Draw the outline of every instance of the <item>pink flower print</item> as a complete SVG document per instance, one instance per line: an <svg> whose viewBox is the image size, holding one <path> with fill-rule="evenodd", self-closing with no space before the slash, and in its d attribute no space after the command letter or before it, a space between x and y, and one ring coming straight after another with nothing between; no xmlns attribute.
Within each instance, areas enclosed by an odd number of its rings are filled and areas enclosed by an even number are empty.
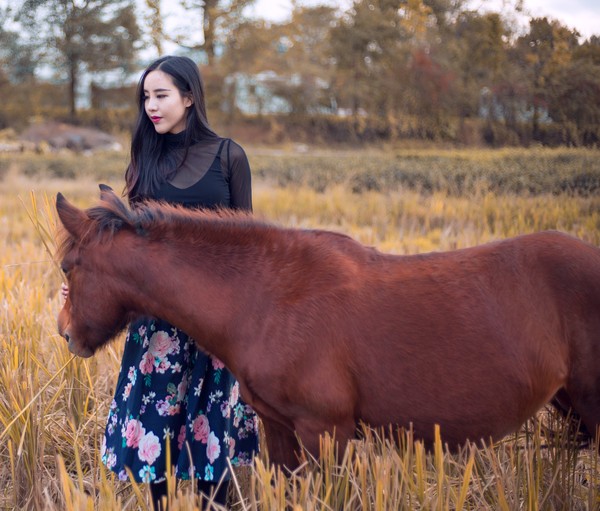
<svg viewBox="0 0 600 511"><path fill-rule="evenodd" d="M161 446L158 437L152 432L148 432L141 438L139 442L138 455L141 461L148 463L148 465L152 465L157 459L161 452Z"/></svg>
<svg viewBox="0 0 600 511"><path fill-rule="evenodd" d="M117 462L117 458L115 453L111 451L106 454L106 456L105 463L107 468L110 469L114 468Z"/></svg>
<svg viewBox="0 0 600 511"><path fill-rule="evenodd" d="M232 388L231 387L231 391L229 399L229 405L233 408L238 403L239 397L239 382L236 381Z"/></svg>
<svg viewBox="0 0 600 511"><path fill-rule="evenodd" d="M188 385L188 383L187 378L183 378L181 382L179 384L177 388L177 400L182 402L184 398L187 391Z"/></svg>
<svg viewBox="0 0 600 511"><path fill-rule="evenodd" d="M161 359L165 358L169 354L173 352L175 347L174 344L175 344L174 340L170 337L168 333L164 331L157 331L151 336L150 341L149 352L155 357Z"/></svg>
<svg viewBox="0 0 600 511"><path fill-rule="evenodd" d="M154 359L152 355L148 352L146 352L142 357L142 358L139 365L140 370L143 375L152 373L154 366Z"/></svg>
<svg viewBox="0 0 600 511"><path fill-rule="evenodd" d="M130 381L125 387L123 392L122 395L123 400L127 400L127 399L129 396L133 385Z"/></svg>
<svg viewBox="0 0 600 511"><path fill-rule="evenodd" d="M233 423L235 428L239 427L240 422L242 419L244 414L243 410L243 406L239 402L233 409L234 414L234 418Z"/></svg>
<svg viewBox="0 0 600 511"><path fill-rule="evenodd" d="M218 370L224 368L224 364L219 359L215 357L211 357L212 361L212 365L215 370Z"/></svg>
<svg viewBox="0 0 600 511"><path fill-rule="evenodd" d="M231 408L229 405L228 401L223 401L220 408L223 418L228 419L230 418L231 412Z"/></svg>
<svg viewBox="0 0 600 511"><path fill-rule="evenodd" d="M138 329L138 333L142 338L145 335L147 330L146 325L141 325Z"/></svg>
<svg viewBox="0 0 600 511"><path fill-rule="evenodd" d="M141 422L135 419L130 419L127 423L125 434L126 444L129 447L137 448L140 442L140 440L145 434L145 429L142 425Z"/></svg>
<svg viewBox="0 0 600 511"><path fill-rule="evenodd" d="M193 422L194 439L203 443L207 443L208 438L210 429L209 427L208 418L204 414L200 414Z"/></svg>
<svg viewBox="0 0 600 511"><path fill-rule="evenodd" d="M235 456L235 443L236 445L235 439L231 438L230 437L228 442L229 450L229 458L234 458Z"/></svg>
<svg viewBox="0 0 600 511"><path fill-rule="evenodd" d="M159 400L156 404L155 406L157 411L160 416L165 416L169 415L169 412L170 406L167 400Z"/></svg>
<svg viewBox="0 0 600 511"><path fill-rule="evenodd" d="M206 453L210 463L213 464L220 454L221 449L220 448L218 437L211 431L208 437Z"/></svg>
<svg viewBox="0 0 600 511"><path fill-rule="evenodd" d="M157 368L156 367L156 372L160 374L164 374L168 370L171 365L171 364L168 360L164 359L162 360L161 360Z"/></svg>
<svg viewBox="0 0 600 511"><path fill-rule="evenodd" d="M186 429L185 425L182 425L178 436L178 450L182 450L185 439L186 433Z"/></svg>

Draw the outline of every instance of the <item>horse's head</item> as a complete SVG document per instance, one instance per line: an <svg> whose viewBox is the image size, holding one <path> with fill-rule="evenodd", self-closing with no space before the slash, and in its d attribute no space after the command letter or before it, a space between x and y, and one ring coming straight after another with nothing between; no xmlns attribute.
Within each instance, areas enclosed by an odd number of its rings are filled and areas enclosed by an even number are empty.
<svg viewBox="0 0 600 511"><path fill-rule="evenodd" d="M108 186L100 185L102 201L99 206L84 211L72 205L59 193L56 200L57 213L64 227L63 238L60 251L61 268L65 275L69 287L68 296L58 317L58 333L67 340L69 349L74 354L83 357L90 357L103 345L113 338L127 325L127 312L119 302L115 279L105 274L108 264L115 264L108 252L116 234L128 221L129 210Z"/></svg>

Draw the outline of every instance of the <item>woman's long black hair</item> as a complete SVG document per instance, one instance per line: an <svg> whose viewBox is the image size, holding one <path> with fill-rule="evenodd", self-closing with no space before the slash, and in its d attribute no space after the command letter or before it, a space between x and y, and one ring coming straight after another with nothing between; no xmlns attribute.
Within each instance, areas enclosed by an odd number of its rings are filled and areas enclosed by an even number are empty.
<svg viewBox="0 0 600 511"><path fill-rule="evenodd" d="M208 125L203 82L197 65L190 58L177 56L164 56L151 64L144 72L139 81L137 89L138 116L132 138L130 160L125 175L125 191L131 204L151 196L158 186L174 172L185 158L188 148L192 143L202 139L219 137ZM144 83L147 75L153 70L160 70L169 75L183 97L189 97L194 101L187 114L183 156L178 162L172 151L165 152L165 136L157 133L145 110Z"/></svg>

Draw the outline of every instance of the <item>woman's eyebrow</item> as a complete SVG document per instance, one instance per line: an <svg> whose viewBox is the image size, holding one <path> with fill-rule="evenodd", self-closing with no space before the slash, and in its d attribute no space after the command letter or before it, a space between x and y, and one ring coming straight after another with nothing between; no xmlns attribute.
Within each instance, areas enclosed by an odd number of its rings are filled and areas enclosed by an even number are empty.
<svg viewBox="0 0 600 511"><path fill-rule="evenodd" d="M173 89L163 88L157 88L159 89L154 89L153 92L168 92L172 90ZM147 93L149 91L146 89L144 89L143 93Z"/></svg>

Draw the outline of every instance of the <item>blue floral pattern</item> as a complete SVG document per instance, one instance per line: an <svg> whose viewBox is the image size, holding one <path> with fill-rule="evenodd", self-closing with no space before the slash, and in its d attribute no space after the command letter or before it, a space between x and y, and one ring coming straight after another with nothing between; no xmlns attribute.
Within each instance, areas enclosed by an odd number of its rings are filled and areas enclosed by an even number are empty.
<svg viewBox="0 0 600 511"><path fill-rule="evenodd" d="M202 352L187 335L163 320L145 318L132 324L127 334L122 362L114 397L110 407L101 455L103 463L122 480L128 480L128 470L137 482L159 482L165 479L167 449L177 477L181 479L197 478L207 481L218 481L228 468L227 457L234 466L251 464L254 455L258 453L258 419L252 409L240 399L238 383L221 361Z"/></svg>

